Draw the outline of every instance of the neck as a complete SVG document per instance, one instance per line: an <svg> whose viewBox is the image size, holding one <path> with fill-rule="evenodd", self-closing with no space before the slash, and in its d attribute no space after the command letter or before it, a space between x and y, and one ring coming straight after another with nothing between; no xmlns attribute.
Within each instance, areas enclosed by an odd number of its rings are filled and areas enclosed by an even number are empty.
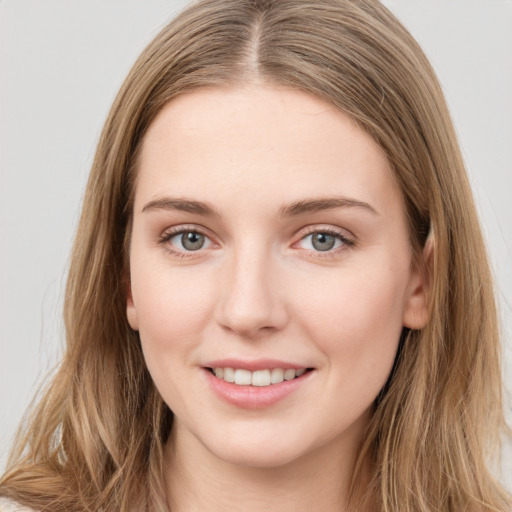
<svg viewBox="0 0 512 512"><path fill-rule="evenodd" d="M359 442L342 440L338 443L331 443L299 457L293 461L277 467L258 467L234 464L217 457L208 450L189 432L176 421L165 450L166 467L164 475L169 507L172 512L190 512L200 510L225 510L251 512L274 510L289 512L300 510L321 510L325 512L339 512L348 511L348 496Z"/></svg>

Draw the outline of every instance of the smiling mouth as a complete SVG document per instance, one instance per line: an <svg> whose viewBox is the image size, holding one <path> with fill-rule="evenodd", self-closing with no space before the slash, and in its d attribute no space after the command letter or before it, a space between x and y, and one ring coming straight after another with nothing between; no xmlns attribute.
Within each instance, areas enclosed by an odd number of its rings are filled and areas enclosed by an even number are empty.
<svg viewBox="0 0 512 512"><path fill-rule="evenodd" d="M265 387L296 379L313 369L312 368L286 369L276 368L251 371L245 369L227 368L215 367L217 368L206 368L219 379L229 383L233 383L242 386L250 386Z"/></svg>

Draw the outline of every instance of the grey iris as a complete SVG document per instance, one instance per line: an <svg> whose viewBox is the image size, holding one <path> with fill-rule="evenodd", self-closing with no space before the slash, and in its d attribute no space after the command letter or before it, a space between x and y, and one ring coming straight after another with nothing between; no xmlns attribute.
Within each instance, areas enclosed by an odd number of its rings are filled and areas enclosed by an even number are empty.
<svg viewBox="0 0 512 512"><path fill-rule="evenodd" d="M199 233L195 232L187 232L182 234L181 239L182 244L185 249L192 251L198 250L202 248L204 244L205 240L205 236Z"/></svg>
<svg viewBox="0 0 512 512"><path fill-rule="evenodd" d="M315 249L319 251L327 251L333 248L336 240L334 236L327 233L314 233L312 236L312 244Z"/></svg>

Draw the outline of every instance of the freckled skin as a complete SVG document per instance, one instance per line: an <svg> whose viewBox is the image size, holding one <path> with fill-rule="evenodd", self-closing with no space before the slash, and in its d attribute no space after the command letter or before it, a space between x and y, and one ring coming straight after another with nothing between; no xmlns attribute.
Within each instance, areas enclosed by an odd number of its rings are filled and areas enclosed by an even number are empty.
<svg viewBox="0 0 512 512"><path fill-rule="evenodd" d="M340 465L348 465L367 422L369 408L389 375L403 326L421 328L427 319L420 275L411 270L411 255L404 207L384 154L377 145L344 114L311 95L289 89L255 86L229 89L204 89L178 97L163 109L147 131L142 150L136 192L130 256L131 289L127 313L131 326L139 331L147 366L164 400L175 413L173 440L179 447L187 447L197 463L239 464L243 467L275 468L297 460L310 461L322 473L320 452L338 456ZM202 366L206 361L230 357L244 359L273 358L314 368L314 375L294 393L266 410L243 410L221 400L206 386ZM278 209L295 201L342 196L368 203L377 213L358 207L343 207L283 218ZM160 209L141 212L149 201L168 196L204 202L215 208L219 216ZM354 246L338 242L332 251L315 251L308 230L330 229L354 241ZM187 252L180 243L180 236L165 239L162 235L179 226L204 232L207 241L201 249Z"/></svg>

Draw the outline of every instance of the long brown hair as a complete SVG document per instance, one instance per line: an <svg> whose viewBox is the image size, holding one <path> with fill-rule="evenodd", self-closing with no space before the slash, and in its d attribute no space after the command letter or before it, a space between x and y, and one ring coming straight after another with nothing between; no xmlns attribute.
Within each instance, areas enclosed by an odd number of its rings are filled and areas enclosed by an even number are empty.
<svg viewBox="0 0 512 512"><path fill-rule="evenodd" d="M73 251L65 300L67 350L63 361L18 438L7 472L0 483L0 493L41 511L167 511L162 481L163 447L172 426L172 414L156 391L145 365L137 332L131 331L125 316L128 249L138 152L146 130L161 108L176 96L197 88L259 82L284 85L314 94L350 115L384 150L400 186L409 221L411 243L417 263L429 233L435 247L430 279L430 320L425 330L404 332L390 380L378 398L354 474L355 483L363 465L373 467L372 484L366 491L382 512L506 511L510 500L488 470L503 423L501 392L500 350L494 297L486 252L458 144L440 86L424 54L409 33L386 8L374 0L205 0L195 3L164 28L138 59L118 94L102 133L88 184Z"/></svg>

